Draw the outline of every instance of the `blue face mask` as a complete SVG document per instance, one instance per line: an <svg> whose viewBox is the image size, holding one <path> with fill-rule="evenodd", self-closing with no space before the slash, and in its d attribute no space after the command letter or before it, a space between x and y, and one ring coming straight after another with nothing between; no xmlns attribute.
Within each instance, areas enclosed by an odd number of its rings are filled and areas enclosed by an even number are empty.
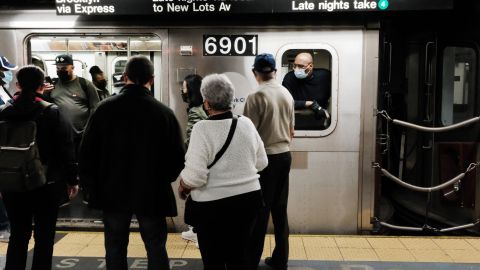
<svg viewBox="0 0 480 270"><path fill-rule="evenodd" d="M296 78L300 79L304 79L309 75L306 73L306 69L294 69L294 74Z"/></svg>
<svg viewBox="0 0 480 270"><path fill-rule="evenodd" d="M4 74L5 77L2 79L5 83L7 85L11 84L10 83L13 79L13 75L12 71L8 70L10 71L5 71Z"/></svg>

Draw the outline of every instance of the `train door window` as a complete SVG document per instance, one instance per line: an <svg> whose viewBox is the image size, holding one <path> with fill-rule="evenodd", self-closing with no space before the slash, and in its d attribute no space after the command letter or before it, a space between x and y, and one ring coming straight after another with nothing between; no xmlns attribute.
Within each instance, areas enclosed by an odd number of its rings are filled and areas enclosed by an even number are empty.
<svg viewBox="0 0 480 270"><path fill-rule="evenodd" d="M45 66L45 62L41 59L42 58L35 55L32 55L32 64L40 68L40 69L44 70L46 69Z"/></svg>
<svg viewBox="0 0 480 270"><path fill-rule="evenodd" d="M72 55L74 62L74 69L75 75L83 77L89 80L92 79L89 71L92 66L97 66L101 69L108 80L108 90L112 93L117 93L122 86L122 75L128 57L132 55L143 55L151 59L156 67L155 72L155 80L152 89L156 98L161 99L161 93L155 89L161 89L161 50L162 44L160 39L154 35L130 35L106 36L94 34L90 35L86 34L76 35L51 35L37 35L33 36L28 40L31 51L29 53L32 63L43 63L45 72L53 79L57 78L55 63L55 56L67 53Z"/></svg>
<svg viewBox="0 0 480 270"><path fill-rule="evenodd" d="M442 124L446 126L466 120L474 116L475 108L475 75L477 72L477 57L476 52L473 48L465 47L455 47L451 46L445 48L443 52L442 97L442 101L441 118Z"/></svg>
<svg viewBox="0 0 480 270"><path fill-rule="evenodd" d="M127 61L127 57L121 56L119 56L113 60L112 67L113 72L112 76L111 85L112 93L118 93L125 84L123 78L123 72L124 72Z"/></svg>
<svg viewBox="0 0 480 270"><path fill-rule="evenodd" d="M332 132L335 127L337 120L337 102L338 74L338 58L334 49L326 44L289 44L281 49L279 56L281 57L281 65L280 70L282 83L291 93L295 101L295 137L317 137L326 136Z"/></svg>

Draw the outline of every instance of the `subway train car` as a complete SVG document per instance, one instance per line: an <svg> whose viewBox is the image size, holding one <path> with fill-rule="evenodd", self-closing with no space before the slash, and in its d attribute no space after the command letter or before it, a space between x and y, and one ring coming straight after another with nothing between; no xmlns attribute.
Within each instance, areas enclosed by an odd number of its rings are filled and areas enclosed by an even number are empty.
<svg viewBox="0 0 480 270"><path fill-rule="evenodd" d="M330 122L321 124L305 120L305 112L297 111L295 135L291 147L293 159L290 177L289 220L291 233L328 233L332 234L391 233L400 230L433 233L478 233L480 188L477 164L480 160L478 116L480 112L479 77L479 33L471 29L478 25L478 4L473 1L435 0L353 0L297 1L293 0L201 1L160 0L148 1L93 1L59 0L54 1L24 0L5 4L0 13L0 53L20 66L32 63L42 67L51 78L56 77L54 61L56 55L64 53L72 54L77 75L90 79L89 67L98 65L109 78L108 90L116 94L122 86L121 77L128 56L141 54L150 58L155 66L154 96L173 110L184 129L186 122L186 104L181 101L180 88L184 77L189 74L225 73L236 87L234 112L241 115L247 96L255 90L257 84L251 72L254 56L260 53L271 53L276 57L278 83L290 71L297 52L310 52L314 58L314 67L330 70L331 76L331 96L328 107ZM79 199L61 209L59 221L62 226L91 229L101 224L99 213L91 210ZM172 219L171 225L174 230L183 230L183 202L178 198L179 216ZM8 91L11 95L15 90L12 83Z"/></svg>

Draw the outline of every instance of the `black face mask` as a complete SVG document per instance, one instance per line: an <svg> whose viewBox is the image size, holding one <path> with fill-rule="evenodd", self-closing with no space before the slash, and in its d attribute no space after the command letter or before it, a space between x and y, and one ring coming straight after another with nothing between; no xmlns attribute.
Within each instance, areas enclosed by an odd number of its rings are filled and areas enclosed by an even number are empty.
<svg viewBox="0 0 480 270"><path fill-rule="evenodd" d="M183 102L188 103L189 103L188 93L181 92L181 95Z"/></svg>
<svg viewBox="0 0 480 270"><path fill-rule="evenodd" d="M70 81L72 77L68 74L68 71L64 70L59 70L58 72L57 70L57 75L60 80L63 81Z"/></svg>
<svg viewBox="0 0 480 270"><path fill-rule="evenodd" d="M102 90L106 88L107 84L107 81L105 80L101 80L96 82L96 86L100 89L102 89Z"/></svg>

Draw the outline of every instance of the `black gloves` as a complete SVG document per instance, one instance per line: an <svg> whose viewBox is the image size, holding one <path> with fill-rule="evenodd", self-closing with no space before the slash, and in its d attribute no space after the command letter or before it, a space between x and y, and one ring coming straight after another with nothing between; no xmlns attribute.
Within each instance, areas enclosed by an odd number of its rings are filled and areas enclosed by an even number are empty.
<svg viewBox="0 0 480 270"><path fill-rule="evenodd" d="M321 119L329 119L330 117L330 116L327 110L323 108L319 105L317 101L313 101L313 103L311 106L312 111L314 112L315 118L320 120Z"/></svg>
<svg viewBox="0 0 480 270"><path fill-rule="evenodd" d="M321 109L321 106L319 105L317 101L313 101L313 104L311 105L311 109L315 112Z"/></svg>

